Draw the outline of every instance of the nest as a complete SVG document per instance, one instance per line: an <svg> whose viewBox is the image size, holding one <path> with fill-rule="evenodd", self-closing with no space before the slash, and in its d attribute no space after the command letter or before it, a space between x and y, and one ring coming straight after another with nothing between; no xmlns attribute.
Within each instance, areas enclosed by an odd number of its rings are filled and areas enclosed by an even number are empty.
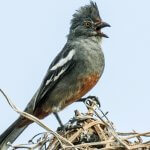
<svg viewBox="0 0 150 150"><path fill-rule="evenodd" d="M144 133L137 133L134 131L130 133L123 133L117 132L115 128L114 129L113 124L107 117L107 113L104 113L101 109L97 104L97 100L92 99L88 98L89 99L86 99L85 103L87 107L87 112L85 113L80 113L77 109L75 112L75 116L71 119L65 124L64 128L58 128L56 133L51 131L42 133L36 135L30 140L28 144L23 144L14 146L10 145L14 149L19 149L23 148L30 149L51 150L95 150L99 149L104 150L150 150L150 141L148 141L148 137L150 136L150 132ZM146 137L147 141L143 141L142 137Z"/></svg>

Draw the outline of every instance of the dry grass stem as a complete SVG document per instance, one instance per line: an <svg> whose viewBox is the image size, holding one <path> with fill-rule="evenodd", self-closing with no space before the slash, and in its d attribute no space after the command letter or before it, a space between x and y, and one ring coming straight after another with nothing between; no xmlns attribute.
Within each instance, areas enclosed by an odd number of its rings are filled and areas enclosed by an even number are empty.
<svg viewBox="0 0 150 150"><path fill-rule="evenodd" d="M92 99L88 98L85 102L85 104L87 108L87 112L85 113L80 113L77 109L75 112L75 116L69 120L67 124L64 125L65 130L63 129L58 130L55 132L53 131L39 120L39 119L33 116L32 115L22 111L13 104L4 92L0 89L0 92L4 95L6 99L9 104L13 109L15 111L21 115L33 121L46 130L46 132L38 134L33 137L28 144L21 144L13 146L12 145L10 146L14 149L41 150L95 150L99 149L104 150L150 150L150 132L140 133L134 131L132 132L127 133L117 132L115 128L113 127L113 123L109 120L105 113L99 108L96 102L97 102L97 98L95 96L95 99L91 98Z"/></svg>

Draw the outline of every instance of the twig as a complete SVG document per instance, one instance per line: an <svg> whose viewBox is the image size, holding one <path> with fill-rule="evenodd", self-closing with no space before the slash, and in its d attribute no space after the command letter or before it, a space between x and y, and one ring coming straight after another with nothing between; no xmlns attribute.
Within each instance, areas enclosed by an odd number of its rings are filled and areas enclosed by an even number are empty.
<svg viewBox="0 0 150 150"><path fill-rule="evenodd" d="M5 93L0 89L0 91L4 96L9 104L13 109L13 110L17 112L21 115L35 122L47 131L47 132L42 133L38 134L35 136L30 140L31 144L22 144L14 146L13 147L10 143L9 145L14 149L25 148L29 150L37 149L44 150L53 150L57 149L70 150L74 149L77 150L94 150L98 148L98 149L107 150L121 150L125 149L130 150L149 150L150 148L150 141L143 142L142 136L143 137L150 137L150 132L140 133L135 132L135 131L127 133L116 132L116 130L113 126L113 124L108 118L104 112L99 108L100 113L100 116L96 110L97 106L96 103L88 98L87 101L86 105L88 109L88 113L81 113L78 111L76 111L75 116L70 120L69 121L66 126L66 131L63 130L58 132L62 134L60 136L58 133L54 132L44 124L37 118L25 112L23 112L19 109L10 101ZM53 136L50 135L52 134ZM135 140L137 141L132 141Z"/></svg>
<svg viewBox="0 0 150 150"><path fill-rule="evenodd" d="M61 140L66 143L72 146L74 145L69 141L63 137L61 136L57 133L53 131L43 123L37 118L34 116L26 112L21 111L20 109L13 104L11 100L10 100L2 89L0 89L0 91L6 99L8 103L14 111L18 113L22 116L29 119L30 120L36 122L36 123L47 131L54 135L58 140L60 143L63 149L64 149L64 145L62 144Z"/></svg>
<svg viewBox="0 0 150 150"><path fill-rule="evenodd" d="M122 139L125 140L137 137L138 136L143 136L150 135L150 132L145 132L143 133L139 133L132 135L129 136L125 138Z"/></svg>
<svg viewBox="0 0 150 150"><path fill-rule="evenodd" d="M128 145L116 134L117 133L113 131L115 131L110 122L101 109L98 107L101 112L103 115L104 117L105 115L106 120L110 123L105 122L99 115L95 110L94 108L96 107L89 106L87 102L86 105L88 108L93 110L93 111L97 116L108 128L111 133L117 141L121 143L121 144L125 146L126 149L130 149Z"/></svg>

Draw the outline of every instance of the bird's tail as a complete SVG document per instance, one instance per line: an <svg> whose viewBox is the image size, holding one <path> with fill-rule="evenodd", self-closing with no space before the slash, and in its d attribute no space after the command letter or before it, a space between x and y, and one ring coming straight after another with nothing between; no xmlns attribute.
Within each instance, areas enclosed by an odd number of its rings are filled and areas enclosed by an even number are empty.
<svg viewBox="0 0 150 150"><path fill-rule="evenodd" d="M7 142L13 143L16 139L25 129L28 125L27 125L20 127L21 119L22 118L18 118L15 122L8 127L8 129L5 129L7 130L3 132L0 136L0 150L7 150L9 146L7 143L9 143Z"/></svg>

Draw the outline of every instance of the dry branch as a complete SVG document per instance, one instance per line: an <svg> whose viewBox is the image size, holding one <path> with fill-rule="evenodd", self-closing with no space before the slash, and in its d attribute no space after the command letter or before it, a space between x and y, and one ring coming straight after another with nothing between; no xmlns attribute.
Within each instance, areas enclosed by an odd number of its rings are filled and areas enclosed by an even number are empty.
<svg viewBox="0 0 150 150"><path fill-rule="evenodd" d="M114 130L113 124L108 118L104 112L99 108L95 100L96 99L86 99L85 104L87 106L87 110L89 110L85 113L80 113L77 109L75 112L75 116L71 119L69 120L67 124L65 124L65 131L64 129L60 129L55 132L45 125L37 118L25 112L23 112L15 106L1 89L0 88L0 92L4 95L7 100L9 104L13 109L15 111L21 115L33 121L39 125L46 130L46 132L35 135L31 140L29 140L28 144L21 144L13 146L10 144L13 150L14 149L25 149L32 150L36 149L43 150L75 150L73 149L80 150L94 150L98 149L107 150L150 150L150 132L140 133L135 132L135 131L127 133L117 132L115 128Z"/></svg>

